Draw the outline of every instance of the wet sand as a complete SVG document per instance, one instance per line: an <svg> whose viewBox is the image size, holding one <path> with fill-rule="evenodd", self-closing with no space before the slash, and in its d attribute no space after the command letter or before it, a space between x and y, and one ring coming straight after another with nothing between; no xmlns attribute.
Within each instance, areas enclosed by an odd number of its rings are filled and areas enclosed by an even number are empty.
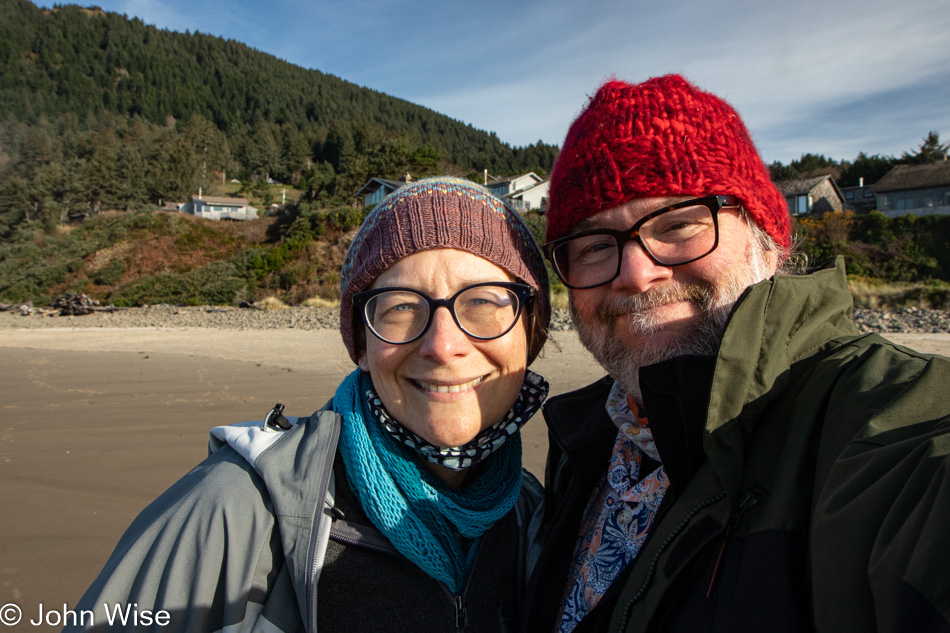
<svg viewBox="0 0 950 633"><path fill-rule="evenodd" d="M122 533L140 510L207 455L208 430L213 426L263 418L276 401L284 403L288 414L307 415L324 404L353 366L336 331L97 328L93 329L0 330L0 606L12 602L22 607L24 618L14 630L58 630L27 625L42 601L45 607L73 606L101 568ZM563 351L550 350L533 366L562 391L596 380L602 373L570 333L562 333ZM525 464L541 477L547 440L540 416L525 425Z"/></svg>
<svg viewBox="0 0 950 633"><path fill-rule="evenodd" d="M289 414L306 415L323 405L352 366L336 331L173 329L140 328L100 329L0 329L0 608L12 602L24 610L22 622L6 630L41 631L59 628L28 625L42 602L47 609L74 605L104 563L121 534L140 510L205 456L209 427L263 417L275 402L285 403ZM551 381L553 395L587 384L603 374L570 332L559 332L560 351L549 348L533 368ZM543 423L538 415L524 427L525 465L541 478L547 442ZM891 339L923 351L950 354L950 334L889 334Z"/></svg>

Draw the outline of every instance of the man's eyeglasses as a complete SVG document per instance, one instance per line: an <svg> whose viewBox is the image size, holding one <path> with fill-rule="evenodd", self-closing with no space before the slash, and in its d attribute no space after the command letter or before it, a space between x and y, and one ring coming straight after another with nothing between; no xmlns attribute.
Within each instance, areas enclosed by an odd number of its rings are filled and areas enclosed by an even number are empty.
<svg viewBox="0 0 950 633"><path fill-rule="evenodd" d="M676 203L650 213L627 230L599 229L584 231L554 240L544 245L544 250L557 275L566 286L573 289L586 289L609 283L619 275L624 245L630 241L637 241L653 262L663 266L674 266L693 262L711 253L717 248L719 239L718 212L723 208L737 207L735 197L721 195L704 197Z"/></svg>
<svg viewBox="0 0 950 633"><path fill-rule="evenodd" d="M423 335L431 324L436 309L443 306L448 309L458 327L470 337L480 340L488 340L498 338L506 334L517 322L524 306L535 294L529 285L506 282L484 282L465 287L448 299L433 299L418 290L400 287L379 288L356 293L353 297L354 309L360 313L366 326L378 339L391 344L406 344L414 341Z"/></svg>

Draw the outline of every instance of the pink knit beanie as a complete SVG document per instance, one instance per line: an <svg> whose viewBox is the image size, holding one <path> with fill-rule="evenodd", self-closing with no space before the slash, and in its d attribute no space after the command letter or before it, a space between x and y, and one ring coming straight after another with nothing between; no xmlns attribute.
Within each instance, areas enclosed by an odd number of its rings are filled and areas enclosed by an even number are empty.
<svg viewBox="0 0 950 633"><path fill-rule="evenodd" d="M341 273L340 327L343 340L352 359L359 362L353 329L361 324L353 313L352 295L368 288L377 276L401 259L419 251L446 248L462 250L483 258L503 268L520 282L531 286L536 292L538 322L532 324L535 331L527 362L532 362L543 346L550 317L549 286L543 255L523 219L500 199L474 183L456 178L440 177L417 181L400 188L382 201L364 221L348 250Z"/></svg>
<svg viewBox="0 0 950 633"><path fill-rule="evenodd" d="M775 187L740 117L728 103L714 95L700 90L678 75L667 75L638 84L610 81L602 86L570 128L551 175L548 211L547 237L549 241L566 235L578 221L636 198L658 196L734 195L754 221L784 248L791 244L791 222L784 197Z"/></svg>

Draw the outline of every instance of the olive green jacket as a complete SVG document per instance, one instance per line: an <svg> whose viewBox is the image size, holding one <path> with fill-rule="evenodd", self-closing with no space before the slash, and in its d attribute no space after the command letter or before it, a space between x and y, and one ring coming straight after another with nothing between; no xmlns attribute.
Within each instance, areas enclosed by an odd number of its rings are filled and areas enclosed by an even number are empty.
<svg viewBox="0 0 950 633"><path fill-rule="evenodd" d="M875 334L861 335L850 320L852 306L842 261L834 268L803 276L779 276L752 287L740 301L729 322L717 357L684 357L642 370L645 406L671 485L645 546L579 627L577 631L757 631L814 630L831 632L948 630L950 623L950 360L898 346ZM551 399L545 407L551 441L546 479L547 539L535 570L524 611L523 630L552 630L583 508L593 484L604 471L616 431L602 408L611 383L606 379L582 390Z"/></svg>

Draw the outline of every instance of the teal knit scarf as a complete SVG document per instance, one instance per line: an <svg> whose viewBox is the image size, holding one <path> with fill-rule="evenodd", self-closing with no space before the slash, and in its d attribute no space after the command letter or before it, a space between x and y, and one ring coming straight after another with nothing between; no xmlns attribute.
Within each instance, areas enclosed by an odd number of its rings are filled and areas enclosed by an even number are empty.
<svg viewBox="0 0 950 633"><path fill-rule="evenodd" d="M487 458L484 474L465 488L454 489L447 486L425 468L409 450L402 446L373 419L361 394L370 386L368 376L358 369L341 382L333 400L333 409L343 417L340 448L350 485L368 517L399 551L432 577L446 584L455 595L461 593L481 535L511 510L520 492L521 478L521 434L512 435L499 451Z"/></svg>

